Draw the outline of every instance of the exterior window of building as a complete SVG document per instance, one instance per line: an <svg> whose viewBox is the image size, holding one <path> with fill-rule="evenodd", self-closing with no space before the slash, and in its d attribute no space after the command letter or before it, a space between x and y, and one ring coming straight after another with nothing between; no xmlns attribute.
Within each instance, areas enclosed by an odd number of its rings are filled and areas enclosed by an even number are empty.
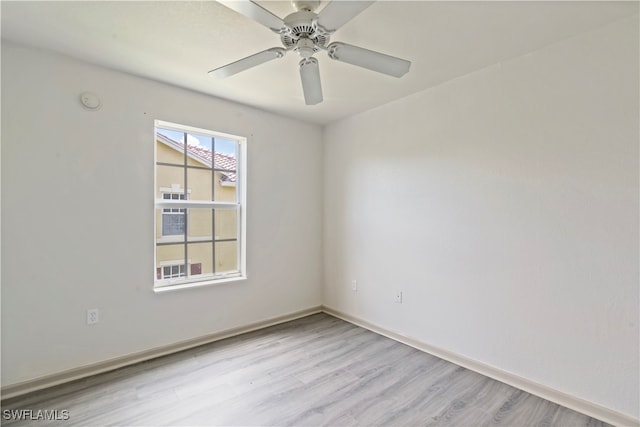
<svg viewBox="0 0 640 427"><path fill-rule="evenodd" d="M165 236L184 235L185 231L185 221L186 209L182 208L164 208L162 216L162 235ZM185 193L162 193L163 200L185 200Z"/></svg>
<svg viewBox="0 0 640 427"><path fill-rule="evenodd" d="M166 266L162 267L162 279L167 279L183 277L185 276L185 264L181 264L177 265Z"/></svg>
<svg viewBox="0 0 640 427"><path fill-rule="evenodd" d="M169 264L171 263L156 268L157 280L168 279L172 279L186 276L184 264ZM196 264L189 264L188 266L192 275L201 274L202 263L198 263Z"/></svg>
<svg viewBox="0 0 640 427"><path fill-rule="evenodd" d="M155 290L166 290L245 278L246 233L245 229L246 217L246 138L165 122L155 121L155 243Z"/></svg>

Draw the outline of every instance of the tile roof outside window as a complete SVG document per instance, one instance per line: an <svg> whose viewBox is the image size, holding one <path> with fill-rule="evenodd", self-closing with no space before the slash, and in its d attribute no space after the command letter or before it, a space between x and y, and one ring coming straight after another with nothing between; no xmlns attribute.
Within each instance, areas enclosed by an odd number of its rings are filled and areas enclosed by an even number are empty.
<svg viewBox="0 0 640 427"><path fill-rule="evenodd" d="M192 157L209 167L211 167L212 163L213 153L204 147L187 144L187 153ZM216 151L215 158L214 168L235 172L237 165L236 158ZM160 133L156 133L157 140L178 150L183 151L184 146L183 142L176 141ZM222 180L228 182L236 182L236 173L226 172L221 174Z"/></svg>

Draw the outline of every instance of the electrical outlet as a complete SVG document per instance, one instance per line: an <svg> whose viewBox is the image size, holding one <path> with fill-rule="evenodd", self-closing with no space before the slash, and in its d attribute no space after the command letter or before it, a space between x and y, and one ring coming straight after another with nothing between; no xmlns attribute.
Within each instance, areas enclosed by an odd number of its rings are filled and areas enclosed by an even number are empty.
<svg viewBox="0 0 640 427"><path fill-rule="evenodd" d="M88 309L87 312L87 324L90 325L95 324L99 322L99 311L96 307L96 309Z"/></svg>
<svg viewBox="0 0 640 427"><path fill-rule="evenodd" d="M351 287L352 291L357 291L357 282L356 280L352 280L351 283Z"/></svg>
<svg viewBox="0 0 640 427"><path fill-rule="evenodd" d="M398 303L402 303L403 297L402 291L397 291L395 295L395 302Z"/></svg>

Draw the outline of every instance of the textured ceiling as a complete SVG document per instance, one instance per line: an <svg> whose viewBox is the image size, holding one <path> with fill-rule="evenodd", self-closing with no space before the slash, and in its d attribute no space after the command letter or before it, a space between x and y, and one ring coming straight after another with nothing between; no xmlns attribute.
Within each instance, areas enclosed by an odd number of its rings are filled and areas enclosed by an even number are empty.
<svg viewBox="0 0 640 427"><path fill-rule="evenodd" d="M325 124L386 103L482 68L532 51L582 32L589 31L638 12L638 2L538 2L488 2L378 1L336 32L330 41L341 41L407 59L414 63L408 74L399 79L331 60L322 52L318 53L325 102L314 106L305 106L298 71L298 56L294 53L225 79L210 78L207 71L268 48L280 46L279 35L214 1L187 2L183 1L79 1L63 2L1 1L2 38L19 43L57 51L86 61L257 107L310 122ZM293 10L289 1L259 1L261 5L282 18Z"/></svg>

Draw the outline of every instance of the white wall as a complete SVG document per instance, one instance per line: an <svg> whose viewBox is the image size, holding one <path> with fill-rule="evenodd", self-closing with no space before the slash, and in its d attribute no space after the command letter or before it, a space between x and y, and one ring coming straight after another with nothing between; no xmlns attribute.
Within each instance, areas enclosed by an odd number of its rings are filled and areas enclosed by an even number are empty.
<svg viewBox="0 0 640 427"><path fill-rule="evenodd" d="M638 418L639 385L638 122L638 16L576 37L519 58L487 68L401 100L333 124L325 130L325 304L331 308L457 354L488 364L560 391ZM396 290L404 292L404 303L393 303ZM351 291L350 279L358 279L358 292Z"/></svg>
<svg viewBox="0 0 640 427"><path fill-rule="evenodd" d="M3 44L2 49L2 386L6 386L50 374L272 318L320 305L322 276L322 128L181 89L82 63L54 54ZM159 294L152 291L154 277L153 240L154 118L248 137L248 281ZM103 98L102 110L92 113L83 109L77 99L82 91L93 91ZM101 323L87 327L85 309L98 307L101 311Z"/></svg>

